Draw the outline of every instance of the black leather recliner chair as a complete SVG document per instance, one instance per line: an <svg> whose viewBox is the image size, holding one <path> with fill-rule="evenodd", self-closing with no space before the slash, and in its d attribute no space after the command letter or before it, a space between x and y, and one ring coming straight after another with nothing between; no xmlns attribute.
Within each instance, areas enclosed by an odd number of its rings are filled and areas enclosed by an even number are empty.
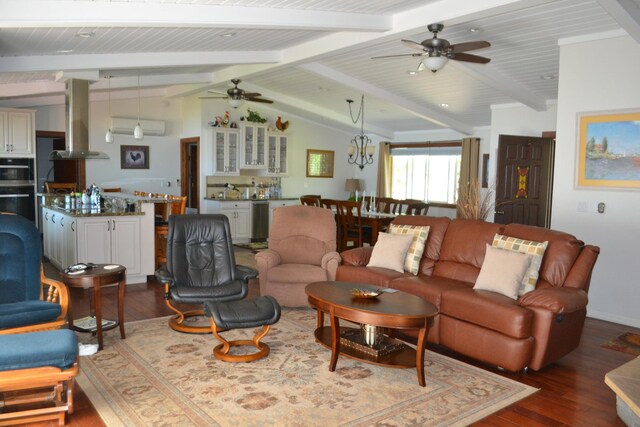
<svg viewBox="0 0 640 427"><path fill-rule="evenodd" d="M211 214L202 214L198 215L175 215L169 217L169 232L167 240L167 264L156 272L156 278L165 284L165 298L167 306L177 314L169 320L169 326L176 331L191 333L211 333L211 328L208 322L203 322L202 326L185 324L185 320L191 317L204 315L203 305L204 301L229 301L243 299L248 294L248 280L257 276L257 270L243 266L236 266L228 219L225 215ZM202 308L185 311L180 308L183 304L198 305ZM176 307L175 302L181 305Z"/></svg>

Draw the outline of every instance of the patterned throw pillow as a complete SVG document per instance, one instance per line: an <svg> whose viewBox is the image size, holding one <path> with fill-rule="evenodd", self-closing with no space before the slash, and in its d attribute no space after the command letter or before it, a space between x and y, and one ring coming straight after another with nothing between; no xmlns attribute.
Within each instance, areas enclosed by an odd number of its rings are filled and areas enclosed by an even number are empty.
<svg viewBox="0 0 640 427"><path fill-rule="evenodd" d="M414 275L418 274L420 262L424 249L430 227L428 226L402 225L391 224L389 230L390 234L409 235L413 236L413 239L406 256L404 266L404 270Z"/></svg>
<svg viewBox="0 0 640 427"><path fill-rule="evenodd" d="M497 248L509 250L531 255L531 261L521 283L518 295L521 296L535 289L544 253L548 245L548 241L540 242L531 241L497 234L493 238L492 246Z"/></svg>

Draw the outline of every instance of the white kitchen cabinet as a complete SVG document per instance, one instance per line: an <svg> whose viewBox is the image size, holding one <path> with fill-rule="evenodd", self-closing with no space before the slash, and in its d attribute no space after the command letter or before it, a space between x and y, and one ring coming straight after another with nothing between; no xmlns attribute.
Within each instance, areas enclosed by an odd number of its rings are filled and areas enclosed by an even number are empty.
<svg viewBox="0 0 640 427"><path fill-rule="evenodd" d="M237 129L213 128L212 133L213 170L214 175L236 176L239 175L238 159L239 155L239 133Z"/></svg>
<svg viewBox="0 0 640 427"><path fill-rule="evenodd" d="M266 169L265 152L267 140L267 126L265 125L245 123L241 125L242 147L242 157L241 168L246 169Z"/></svg>
<svg viewBox="0 0 640 427"><path fill-rule="evenodd" d="M211 213L224 214L229 220L232 239L234 243L247 242L251 240L251 201L219 201L207 200L207 213Z"/></svg>
<svg viewBox="0 0 640 427"><path fill-rule="evenodd" d="M267 150L268 160L267 175L278 176L286 175L288 172L288 136L278 133L270 133L268 136L268 145Z"/></svg>
<svg viewBox="0 0 640 427"><path fill-rule="evenodd" d="M270 229L273 217L273 213L276 208L280 207L298 205L299 203L300 205L299 200L295 199L291 200L275 200L269 201L269 229Z"/></svg>
<svg viewBox="0 0 640 427"><path fill-rule="evenodd" d="M43 235L44 253L51 263L59 269L63 269L72 264L77 263L76 249L75 218L46 208L43 211Z"/></svg>
<svg viewBox="0 0 640 427"><path fill-rule="evenodd" d="M35 111L31 110L13 109L2 109L0 112L0 150L3 156L23 156L31 157L35 155L34 147L35 135Z"/></svg>
<svg viewBox="0 0 640 427"><path fill-rule="evenodd" d="M98 264L119 264L127 267L127 275L133 275L141 273L140 250L141 241L140 232L140 219L136 216L117 216L111 217L104 216L100 217L77 217L77 257L80 262L90 262Z"/></svg>

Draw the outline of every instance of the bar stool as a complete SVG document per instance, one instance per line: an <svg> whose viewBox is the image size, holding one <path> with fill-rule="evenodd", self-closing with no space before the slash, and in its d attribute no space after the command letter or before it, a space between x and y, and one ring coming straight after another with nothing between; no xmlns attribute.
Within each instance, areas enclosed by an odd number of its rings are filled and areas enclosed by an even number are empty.
<svg viewBox="0 0 640 427"><path fill-rule="evenodd" d="M166 262L166 247L169 228L168 225L168 215L182 215L185 213L187 196L179 196L167 195L168 203L162 203L163 207L165 208L166 216L164 220L156 221L155 226L155 259L156 269ZM156 206L161 204L159 202Z"/></svg>

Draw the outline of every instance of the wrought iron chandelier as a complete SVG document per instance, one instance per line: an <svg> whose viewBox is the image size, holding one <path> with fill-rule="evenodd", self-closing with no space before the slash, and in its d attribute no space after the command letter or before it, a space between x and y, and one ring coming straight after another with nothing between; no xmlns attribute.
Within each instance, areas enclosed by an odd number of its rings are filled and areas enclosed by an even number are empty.
<svg viewBox="0 0 640 427"><path fill-rule="evenodd" d="M373 156L375 151L375 147L369 137L364 132L364 93L361 98L361 102L358 113L355 119L354 119L351 105L354 101L350 99L345 100L349 104L349 109L352 122L355 124L361 119L361 132L352 139L348 148L348 164L357 164L362 171L365 165L373 163Z"/></svg>

